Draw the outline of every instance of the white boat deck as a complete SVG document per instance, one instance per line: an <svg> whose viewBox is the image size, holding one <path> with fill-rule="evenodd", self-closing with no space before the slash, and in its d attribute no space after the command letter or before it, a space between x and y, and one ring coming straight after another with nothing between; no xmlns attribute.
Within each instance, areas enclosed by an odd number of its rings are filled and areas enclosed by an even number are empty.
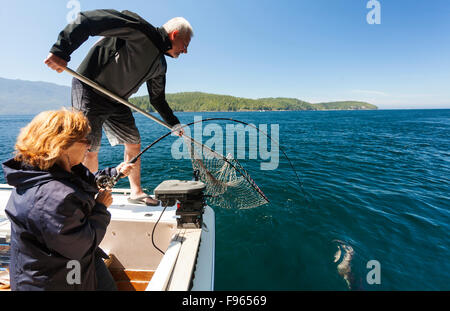
<svg viewBox="0 0 450 311"><path fill-rule="evenodd" d="M113 204L107 209L111 214L111 222L100 247L116 257L116 263L112 263L113 266L129 269L137 269L155 271L148 285L146 290L214 290L215 232L215 218L214 211L207 205L203 216L203 229L177 229L176 206L168 206L161 216L164 207L160 205L155 207L129 203L127 199L129 195L129 189L113 189ZM13 187L0 183L0 237L9 240L10 224L6 217L4 211ZM152 244L152 238L157 247L164 251L165 255L161 254ZM159 217L160 219L152 237L152 232Z"/></svg>
<svg viewBox="0 0 450 311"><path fill-rule="evenodd" d="M137 221L157 221L163 211L164 207L160 205L158 206L146 206L141 204L137 204L129 203L127 200L130 192L129 189L113 189L113 204L107 209L111 214L113 219L118 220L129 220L131 219ZM159 222L160 223L171 223L176 225L176 206L168 206L164 212Z"/></svg>

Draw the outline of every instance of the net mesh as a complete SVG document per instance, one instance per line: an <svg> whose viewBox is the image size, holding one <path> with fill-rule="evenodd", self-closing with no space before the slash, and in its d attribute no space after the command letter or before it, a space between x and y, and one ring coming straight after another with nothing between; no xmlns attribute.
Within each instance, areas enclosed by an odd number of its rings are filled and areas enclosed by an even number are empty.
<svg viewBox="0 0 450 311"><path fill-rule="evenodd" d="M198 175L199 180L203 182L206 186L205 193L208 204L224 208L230 208L247 209L256 207L268 203L269 201L262 191L256 184L239 162L229 154L226 158L209 148L185 137L185 142L188 147L192 162L193 169Z"/></svg>

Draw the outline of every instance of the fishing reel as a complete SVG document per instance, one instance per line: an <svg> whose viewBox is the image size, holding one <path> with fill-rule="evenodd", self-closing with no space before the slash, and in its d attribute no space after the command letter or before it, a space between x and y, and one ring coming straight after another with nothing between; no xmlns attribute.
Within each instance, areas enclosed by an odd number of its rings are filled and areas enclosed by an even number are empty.
<svg viewBox="0 0 450 311"><path fill-rule="evenodd" d="M96 182L98 189L112 189L115 185L117 182L119 178L118 177L119 175L113 177L106 175L101 175L96 178Z"/></svg>

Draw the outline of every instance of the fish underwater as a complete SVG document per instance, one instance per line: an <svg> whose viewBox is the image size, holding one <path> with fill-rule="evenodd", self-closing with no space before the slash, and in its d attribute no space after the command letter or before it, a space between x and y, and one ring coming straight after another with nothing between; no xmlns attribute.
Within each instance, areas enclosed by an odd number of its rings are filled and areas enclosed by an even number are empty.
<svg viewBox="0 0 450 311"><path fill-rule="evenodd" d="M353 260L355 253L353 247L344 242L340 240L335 240L332 242L336 244L337 249L334 255L334 263L337 263L337 271L340 276L344 279L347 285L350 290L358 289L362 289L360 286L360 282L356 282L357 280L355 277L353 270Z"/></svg>

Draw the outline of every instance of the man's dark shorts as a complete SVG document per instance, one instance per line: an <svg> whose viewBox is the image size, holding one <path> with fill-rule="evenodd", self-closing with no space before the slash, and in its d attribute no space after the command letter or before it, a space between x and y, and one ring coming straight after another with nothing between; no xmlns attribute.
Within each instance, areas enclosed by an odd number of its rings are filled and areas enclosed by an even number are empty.
<svg viewBox="0 0 450 311"><path fill-rule="evenodd" d="M109 141L112 146L119 144L140 144L141 141L139 132L135 124L135 120L133 116L130 108L120 103L99 94L89 86L74 78L72 81L72 107L83 112L90 122L91 130L89 137L92 142L90 151L96 152L100 149L102 133L102 126Z"/></svg>

